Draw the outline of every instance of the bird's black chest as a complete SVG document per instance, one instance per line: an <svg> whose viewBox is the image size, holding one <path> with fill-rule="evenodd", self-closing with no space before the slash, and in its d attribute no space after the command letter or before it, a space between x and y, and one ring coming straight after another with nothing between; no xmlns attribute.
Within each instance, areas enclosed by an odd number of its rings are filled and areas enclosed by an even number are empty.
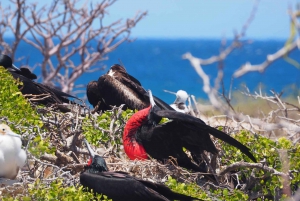
<svg viewBox="0 0 300 201"><path fill-rule="evenodd" d="M170 124L165 124L153 126L151 125L142 126L136 133L137 137L137 142L143 145L143 146L148 154L152 157L156 159L161 160L168 158L170 157L168 156L174 156L174 152L175 152L182 150L182 144L181 140L177 137L178 133L175 126L175 130L171 129L174 125L174 123Z"/></svg>

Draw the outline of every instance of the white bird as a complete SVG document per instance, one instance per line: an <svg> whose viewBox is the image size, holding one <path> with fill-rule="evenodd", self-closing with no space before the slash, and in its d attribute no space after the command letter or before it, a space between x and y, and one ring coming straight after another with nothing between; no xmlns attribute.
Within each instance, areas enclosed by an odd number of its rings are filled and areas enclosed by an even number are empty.
<svg viewBox="0 0 300 201"><path fill-rule="evenodd" d="M185 113L189 113L189 110L186 104L186 102L189 96L186 91L182 90L178 90L176 94L175 93L170 91L164 90L166 92L171 93L176 95L176 98L173 104L170 105L172 108L179 112Z"/></svg>
<svg viewBox="0 0 300 201"><path fill-rule="evenodd" d="M166 90L163 91L176 95L176 100L171 104L170 105L173 109L179 112L180 112L192 115L193 116L198 117L199 111L198 109L196 100L194 95L189 95L186 91L182 90L178 90L177 93ZM186 101L188 101L188 105L187 106Z"/></svg>
<svg viewBox="0 0 300 201"><path fill-rule="evenodd" d="M2 178L15 179L18 173L19 169L25 165L26 159L27 158L26 153L21 147L22 144L20 135L17 134L12 131L9 126L4 124L0 124L0 178Z"/></svg>

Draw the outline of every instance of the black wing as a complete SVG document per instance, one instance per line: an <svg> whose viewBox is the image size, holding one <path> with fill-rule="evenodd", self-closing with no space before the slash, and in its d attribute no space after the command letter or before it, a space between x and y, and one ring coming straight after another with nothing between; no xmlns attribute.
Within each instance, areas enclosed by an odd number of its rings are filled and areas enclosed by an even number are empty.
<svg viewBox="0 0 300 201"><path fill-rule="evenodd" d="M93 105L93 107L97 107L95 106L97 105L100 100L101 102L101 95L98 90L98 86L97 81L93 81L89 82L87 86L87 90L86 92L88 100L91 105Z"/></svg>
<svg viewBox="0 0 300 201"><path fill-rule="evenodd" d="M147 187L137 180L129 175L125 173L121 172L102 172L95 174L87 173L85 172L80 175L80 182L83 186L93 190L95 192L106 195L111 199L115 201L121 201L125 200L138 201L142 200L145 201L167 201L169 200L155 191Z"/></svg>
<svg viewBox="0 0 300 201"><path fill-rule="evenodd" d="M154 190L165 197L171 200L177 200L186 201L199 200L199 199L189 196L181 194L171 191L168 187L163 184L155 183L148 181L147 181L140 179L135 179L137 180L149 188L153 189Z"/></svg>
<svg viewBox="0 0 300 201"><path fill-rule="evenodd" d="M164 117L171 119L175 121L179 121L184 123L188 123L194 127L206 131L215 137L220 139L229 144L239 149L245 154L253 161L256 162L256 160L254 156L250 152L249 148L242 144L238 141L231 137L227 134L219 130L214 128L207 125L200 119L187 114L182 113L174 111L166 110L157 110L159 111L154 111L157 116Z"/></svg>
<svg viewBox="0 0 300 201"><path fill-rule="evenodd" d="M48 94L51 96L37 102L44 104L55 103L60 103L58 104L64 103L68 103L71 101L65 97L69 97L77 99L79 99L76 97L68 94L51 87L38 83L37 83L26 77L20 74L10 71L10 72L13 76L15 79L19 79L23 84L20 88L20 91L24 94L40 95L44 94Z"/></svg>

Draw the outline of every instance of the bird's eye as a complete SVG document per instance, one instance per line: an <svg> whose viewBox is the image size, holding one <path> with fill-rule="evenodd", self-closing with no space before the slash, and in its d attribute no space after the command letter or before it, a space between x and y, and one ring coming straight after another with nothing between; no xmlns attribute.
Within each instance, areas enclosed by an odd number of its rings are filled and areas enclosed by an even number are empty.
<svg viewBox="0 0 300 201"><path fill-rule="evenodd" d="M5 128L3 128L2 131L5 131Z"/></svg>

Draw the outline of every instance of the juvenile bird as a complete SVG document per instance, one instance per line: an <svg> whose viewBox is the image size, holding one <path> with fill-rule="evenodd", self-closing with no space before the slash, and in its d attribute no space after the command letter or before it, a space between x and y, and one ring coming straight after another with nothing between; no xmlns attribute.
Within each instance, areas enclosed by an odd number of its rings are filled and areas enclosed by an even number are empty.
<svg viewBox="0 0 300 201"><path fill-rule="evenodd" d="M176 98L173 104L170 105L172 108L179 112L185 113L189 113L189 110L186 104L186 102L189 96L186 91L182 90L178 90L176 93Z"/></svg>
<svg viewBox="0 0 300 201"><path fill-rule="evenodd" d="M21 148L21 144L22 145L20 136L12 131L8 125L4 124L0 124L0 178L3 177L1 178L15 179L18 173L19 169L25 165L26 159L27 157L25 151Z"/></svg>

